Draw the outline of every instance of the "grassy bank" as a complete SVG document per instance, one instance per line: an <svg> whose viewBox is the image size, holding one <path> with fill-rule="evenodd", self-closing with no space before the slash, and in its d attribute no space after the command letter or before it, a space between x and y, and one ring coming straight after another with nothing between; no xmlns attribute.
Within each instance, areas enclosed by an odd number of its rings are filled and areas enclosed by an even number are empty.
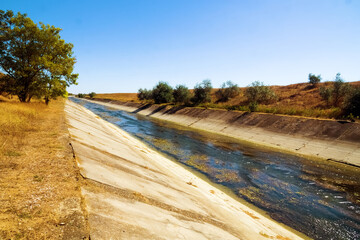
<svg viewBox="0 0 360 240"><path fill-rule="evenodd" d="M78 171L69 145L67 129L63 110L65 101L63 99L51 102L49 106L39 102L21 103L1 98L0 103L0 234L0 239L57 239L76 234L84 235L86 231L86 226L83 216L77 211L71 209L81 208L81 197L78 178ZM77 233L72 233L75 226L71 226L70 221L75 221Z"/></svg>
<svg viewBox="0 0 360 240"><path fill-rule="evenodd" d="M273 90L277 96L277 100L266 104L260 104L255 112L300 116L318 118L334 119L340 117L341 117L342 112L340 107L331 107L322 99L319 93L320 87L328 87L332 86L332 82L323 82L312 88L308 83L301 83L284 86L270 86L271 90ZM197 107L245 111L249 111L249 104L245 94L246 88L240 88L240 94L236 97L226 102L218 102L215 93L217 89L213 89L211 97L212 101L211 103L201 104ZM126 102L142 102L136 98L138 97L136 93L110 93L106 94L97 94L94 99L108 99ZM350 85L354 87L360 87L360 81L356 82L351 82Z"/></svg>

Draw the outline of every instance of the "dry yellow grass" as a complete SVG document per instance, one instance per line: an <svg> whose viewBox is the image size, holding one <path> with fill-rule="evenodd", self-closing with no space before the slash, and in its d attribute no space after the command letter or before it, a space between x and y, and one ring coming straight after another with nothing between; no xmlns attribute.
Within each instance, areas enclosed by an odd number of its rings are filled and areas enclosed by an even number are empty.
<svg viewBox="0 0 360 240"><path fill-rule="evenodd" d="M42 103L20 103L1 99L0 104L0 239L60 239L66 236L69 228L64 213L70 200L81 202L81 197L78 178L78 171L70 147L63 109L65 100L52 101L48 107ZM87 228L84 224L80 222L79 231L83 233Z"/></svg>
<svg viewBox="0 0 360 240"><path fill-rule="evenodd" d="M101 94L98 94L94 97L97 98L108 99L120 101L125 102L140 102L137 97L137 93L105 93Z"/></svg>

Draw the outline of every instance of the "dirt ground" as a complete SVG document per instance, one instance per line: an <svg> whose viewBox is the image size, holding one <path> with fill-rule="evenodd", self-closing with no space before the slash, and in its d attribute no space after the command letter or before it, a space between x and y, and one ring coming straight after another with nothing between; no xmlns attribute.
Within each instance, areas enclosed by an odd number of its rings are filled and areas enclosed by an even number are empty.
<svg viewBox="0 0 360 240"><path fill-rule="evenodd" d="M88 239L88 228L80 188L81 177L73 155L72 149L69 143L69 136L64 117L64 100L51 101L49 106L39 102L25 103L20 103L14 100L9 100L2 98L0 102L0 239Z"/></svg>

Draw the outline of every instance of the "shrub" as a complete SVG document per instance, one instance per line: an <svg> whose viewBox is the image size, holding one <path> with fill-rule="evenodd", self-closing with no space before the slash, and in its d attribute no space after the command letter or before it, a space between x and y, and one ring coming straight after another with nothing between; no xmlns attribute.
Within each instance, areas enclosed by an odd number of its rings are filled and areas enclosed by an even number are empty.
<svg viewBox="0 0 360 240"><path fill-rule="evenodd" d="M211 92L212 88L211 81L207 79L205 80L204 80L199 84L196 85L194 89L194 97L192 98L192 102L197 105L201 103L211 102Z"/></svg>
<svg viewBox="0 0 360 240"><path fill-rule="evenodd" d="M184 85L177 85L175 89L173 91L173 95L174 101L175 103L179 103L188 104L190 100L190 93L188 88Z"/></svg>
<svg viewBox="0 0 360 240"><path fill-rule="evenodd" d="M327 105L329 106L330 104L332 93L332 88L320 87L319 92L320 95L323 100L325 100Z"/></svg>
<svg viewBox="0 0 360 240"><path fill-rule="evenodd" d="M347 83L345 83L343 79L340 77L340 73L337 73L333 86L333 92L332 90L333 100L333 105L337 107L340 106L341 102L342 102L345 100L346 96L350 94L351 92L351 86Z"/></svg>
<svg viewBox="0 0 360 240"><path fill-rule="evenodd" d="M169 103L173 101L173 90L171 86L170 86L165 82L160 82L153 88L152 93L152 99L158 104L165 103Z"/></svg>
<svg viewBox="0 0 360 240"><path fill-rule="evenodd" d="M151 100L152 98L152 90L149 90L140 88L138 91L138 95L137 96L139 100Z"/></svg>
<svg viewBox="0 0 360 240"><path fill-rule="evenodd" d="M245 91L245 95L250 103L267 103L271 101L276 99L276 94L269 88L271 87L265 86L262 82L256 81L255 80Z"/></svg>
<svg viewBox="0 0 360 240"><path fill-rule="evenodd" d="M85 94L81 93L80 93L76 96L79 98L84 98L85 96Z"/></svg>
<svg viewBox="0 0 360 240"><path fill-rule="evenodd" d="M240 91L239 87L235 84L230 81L225 82L227 83L223 83L220 89L215 92L217 93L215 93L217 97L219 102L226 102L231 98L233 98L239 95Z"/></svg>
<svg viewBox="0 0 360 240"><path fill-rule="evenodd" d="M91 92L87 95L92 99L95 97L96 93L95 92Z"/></svg>
<svg viewBox="0 0 360 240"><path fill-rule="evenodd" d="M360 116L360 89L358 86L353 92L350 97L346 99L344 106L344 113L347 117L347 115L352 116L359 118Z"/></svg>
<svg viewBox="0 0 360 240"><path fill-rule="evenodd" d="M321 79L321 75L319 75L317 76L311 73L309 73L308 80L309 78L309 83L310 83L312 87L316 87L319 82L320 84Z"/></svg>
<svg viewBox="0 0 360 240"><path fill-rule="evenodd" d="M335 80L332 87L327 87L329 88L322 87L319 89L319 93L323 100L327 101L328 107L331 103L332 106L338 107L343 103L346 98L350 96L352 91L352 86L351 88L350 84L344 82L344 80L340 77L340 73L339 72L336 76Z"/></svg>
<svg viewBox="0 0 360 240"><path fill-rule="evenodd" d="M252 113L253 112L257 111L258 107L258 103L256 102L250 102L249 105L249 109Z"/></svg>

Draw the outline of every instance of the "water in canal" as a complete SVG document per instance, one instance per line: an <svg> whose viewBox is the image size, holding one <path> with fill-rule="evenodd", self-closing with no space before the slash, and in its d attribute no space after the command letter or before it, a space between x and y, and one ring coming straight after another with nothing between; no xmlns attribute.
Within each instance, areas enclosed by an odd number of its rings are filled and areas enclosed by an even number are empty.
<svg viewBox="0 0 360 240"><path fill-rule="evenodd" d="M357 168L339 164L316 161L278 153L266 151L241 144L232 139L194 131L158 121L154 121L142 116L110 108L78 99L72 98L74 102L81 104L106 120L117 125L121 128L157 150L205 175L212 181L228 188L241 198L266 211L272 218L289 226L315 239L360 239L360 174Z"/></svg>

